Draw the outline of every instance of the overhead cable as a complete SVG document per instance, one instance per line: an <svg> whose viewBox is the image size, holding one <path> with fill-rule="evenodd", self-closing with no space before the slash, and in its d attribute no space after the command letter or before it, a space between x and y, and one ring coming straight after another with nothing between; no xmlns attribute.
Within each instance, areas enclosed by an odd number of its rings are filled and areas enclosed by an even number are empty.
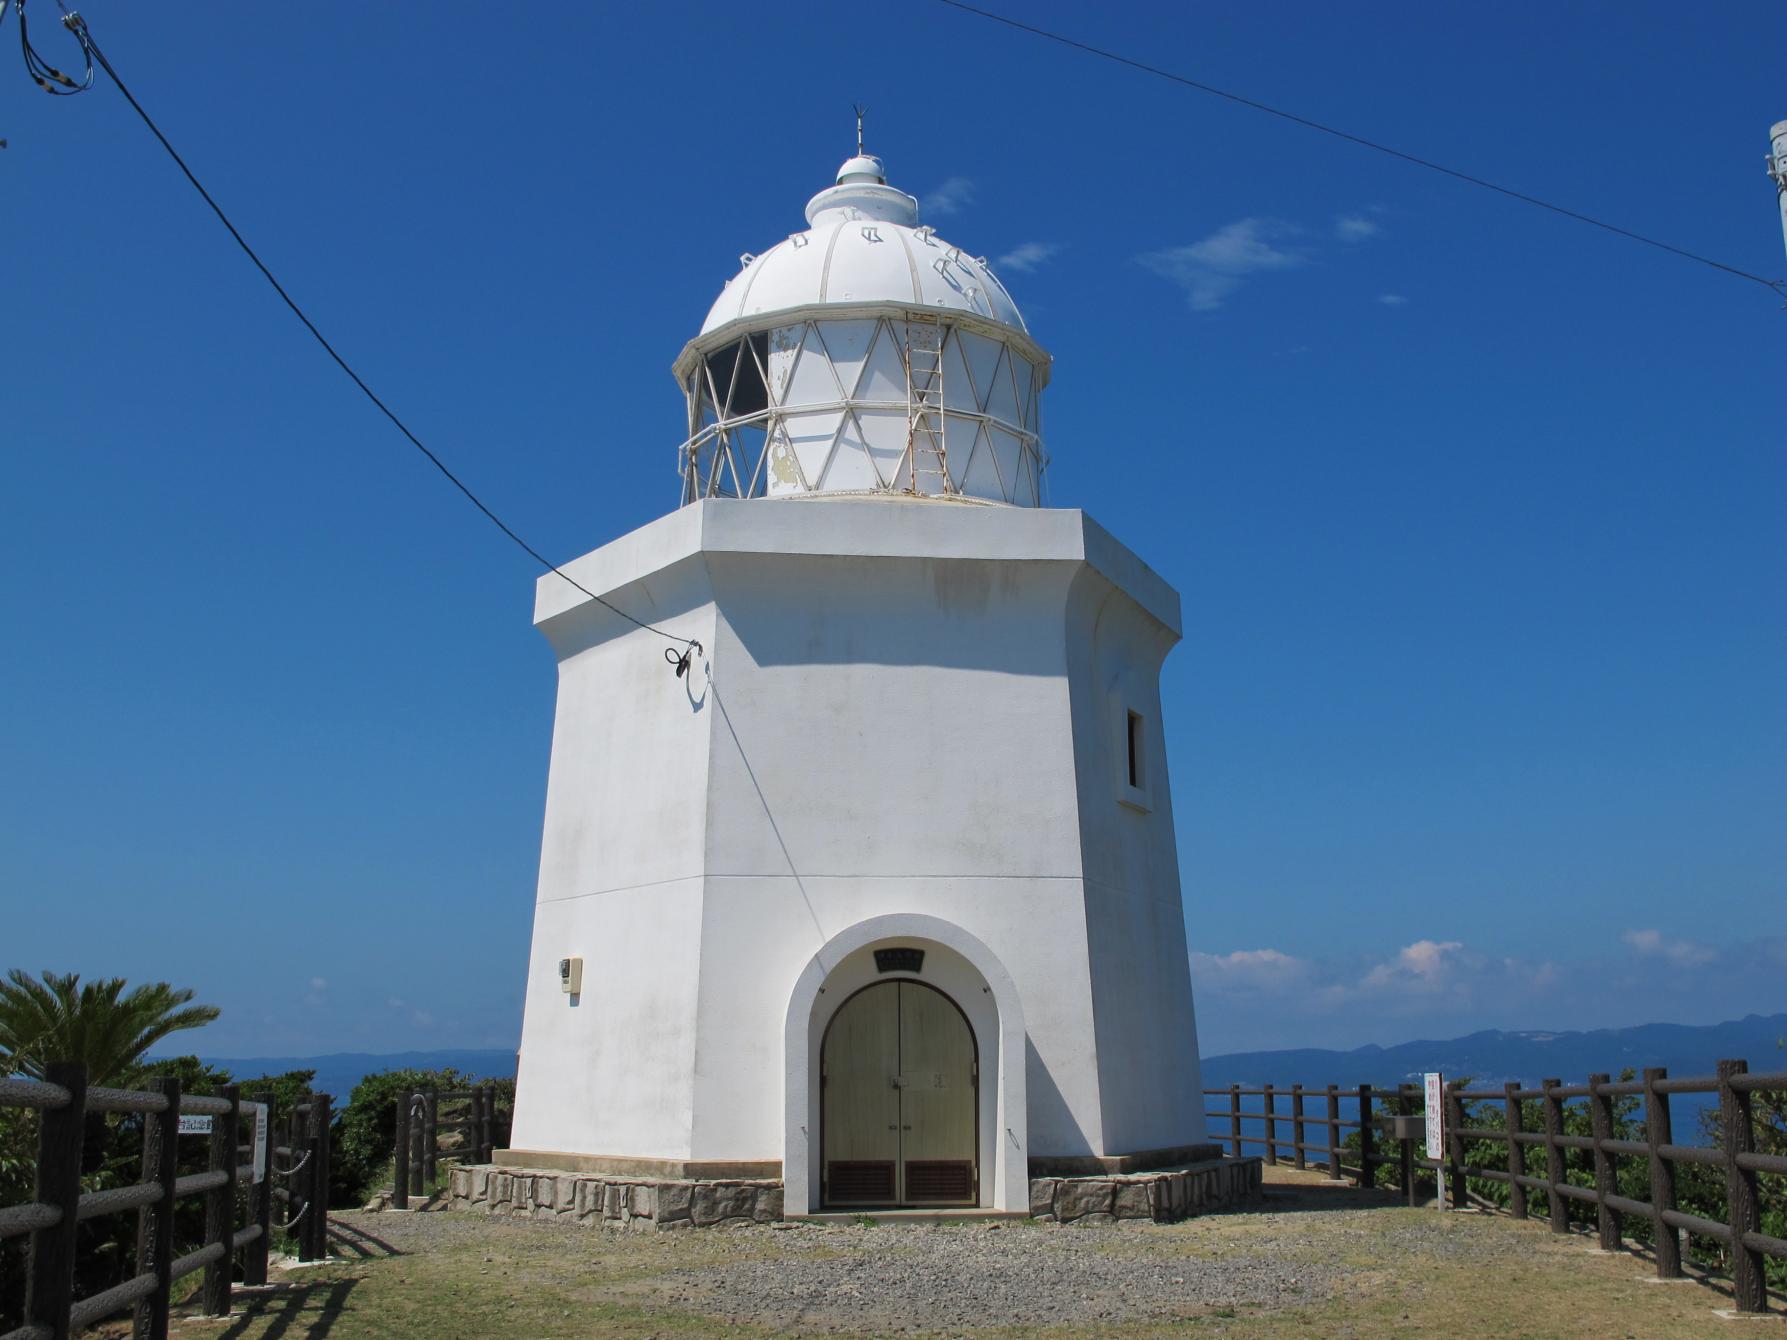
<svg viewBox="0 0 1787 1340"><path fill-rule="evenodd" d="M91 87L94 71L92 54L85 41L81 42L85 64L83 75L78 81L44 60L30 41L26 12L26 0L12 0L12 7L17 9L21 49L28 74L41 89L55 96L70 96L85 92ZM8 0L0 0L0 24L3 24L8 7Z"/></svg>
<svg viewBox="0 0 1787 1340"><path fill-rule="evenodd" d="M281 299L333 361L400 433L469 501L510 540L541 565L590 599L630 623L685 648L684 661L689 651L701 649L698 641L676 635L630 614L587 588L545 557L495 513L387 406L312 322L253 249L128 88L94 40L87 25L78 13L67 13L61 22L76 36L91 64L97 62L236 242ZM14 0L23 21L24 0Z"/></svg>
<svg viewBox="0 0 1787 1340"><path fill-rule="evenodd" d="M1743 269L1414 154L1106 49L958 0L939 0L941 4L1255 110L1504 196L1699 263L1719 271L1760 284L1780 296L1787 296L1787 280L1772 280Z"/></svg>

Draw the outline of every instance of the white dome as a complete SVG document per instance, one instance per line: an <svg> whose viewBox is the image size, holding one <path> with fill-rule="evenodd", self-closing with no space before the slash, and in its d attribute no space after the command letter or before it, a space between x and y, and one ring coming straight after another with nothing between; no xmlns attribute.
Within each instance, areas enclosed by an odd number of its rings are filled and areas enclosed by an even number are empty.
<svg viewBox="0 0 1787 1340"><path fill-rule="evenodd" d="M1049 379L1049 356L1030 337L1015 304L982 258L970 257L919 225L918 201L887 184L881 162L860 150L839 169L837 184L819 192L806 205L809 228L744 262L672 368L687 401L689 435L678 451L685 503L706 497L771 498L829 494L894 495L1040 507L1046 457L1041 438L1039 395Z"/></svg>
<svg viewBox="0 0 1787 1340"><path fill-rule="evenodd" d="M730 280L708 314L701 331L702 337L733 322L815 305L897 304L902 306L965 312L1022 331L1028 330L1014 302L983 257L972 257L918 224L918 203L913 197L883 183L880 160L861 156L847 161L839 170L839 184L817 193L806 207L809 229L794 234L762 254L745 257L742 270Z"/></svg>

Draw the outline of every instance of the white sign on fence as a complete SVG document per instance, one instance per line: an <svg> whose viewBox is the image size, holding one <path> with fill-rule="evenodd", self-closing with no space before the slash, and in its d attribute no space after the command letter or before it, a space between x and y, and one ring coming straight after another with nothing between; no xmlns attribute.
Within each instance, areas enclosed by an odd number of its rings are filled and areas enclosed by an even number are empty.
<svg viewBox="0 0 1787 1340"><path fill-rule="evenodd" d="M208 1135L213 1131L213 1119L211 1115L184 1114L179 1117L178 1124L179 1133L183 1135L199 1134Z"/></svg>
<svg viewBox="0 0 1787 1340"><path fill-rule="evenodd" d="M268 1106L262 1103L244 1104L245 1108L252 1108L254 1113L253 1149L251 1161L253 1169L253 1182L257 1184L265 1180L267 1161Z"/></svg>
<svg viewBox="0 0 1787 1340"><path fill-rule="evenodd" d="M1424 1075L1426 1151L1428 1159L1440 1160L1443 1156L1443 1098L1444 1088L1442 1075L1438 1072L1429 1072Z"/></svg>

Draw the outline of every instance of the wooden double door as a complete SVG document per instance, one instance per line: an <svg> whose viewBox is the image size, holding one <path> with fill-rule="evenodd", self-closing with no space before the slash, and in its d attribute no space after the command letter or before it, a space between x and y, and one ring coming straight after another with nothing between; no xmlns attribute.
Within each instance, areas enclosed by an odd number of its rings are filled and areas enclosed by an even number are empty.
<svg viewBox="0 0 1787 1340"><path fill-rule="evenodd" d="M974 1034L960 1008L947 995L917 980L897 979L874 984L852 995L831 1019L822 1044L822 1203L829 1206L971 1206L978 1203L978 1070Z"/></svg>

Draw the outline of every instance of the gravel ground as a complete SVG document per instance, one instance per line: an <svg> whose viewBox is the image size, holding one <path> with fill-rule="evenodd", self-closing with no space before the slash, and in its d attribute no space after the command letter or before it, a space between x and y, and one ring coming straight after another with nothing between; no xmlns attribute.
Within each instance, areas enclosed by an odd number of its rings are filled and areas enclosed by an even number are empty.
<svg viewBox="0 0 1787 1340"><path fill-rule="evenodd" d="M214 1323L186 1319L175 1332L186 1340L644 1340L914 1333L986 1340L1045 1335L1054 1340L1108 1332L1125 1340L1195 1331L1240 1340L1354 1340L1471 1334L1486 1324L1525 1340L1723 1338L1727 1324L1712 1316L1728 1295L1699 1284L1659 1291L1647 1284L1648 1263L1633 1255L1592 1253L1593 1239L1497 1217L1400 1209L1392 1199L1273 1169L1262 1206L1166 1225L1061 1226L1009 1221L943 1225L825 1223L643 1233L460 1213L349 1213L331 1217L334 1263L285 1275L288 1284L245 1305L239 1321L220 1333Z"/></svg>
<svg viewBox="0 0 1787 1340"><path fill-rule="evenodd" d="M780 1331L918 1330L959 1334L990 1327L1086 1327L1118 1321L1144 1322L1232 1308L1277 1309L1323 1302L1362 1272L1309 1252L1307 1237L1292 1230L1291 1216L1256 1212L1170 1225L1055 1226L1013 1221L932 1226L882 1224L754 1226L657 1234L618 1233L578 1226L457 1214L339 1215L338 1252L360 1233L371 1234L372 1256L457 1255L489 1246L473 1274L521 1274L567 1253L589 1253L590 1281L611 1298ZM1241 1241L1216 1226L1250 1226ZM1347 1214L1323 1215L1331 1232Z"/></svg>
<svg viewBox="0 0 1787 1340"><path fill-rule="evenodd" d="M676 1272L653 1283L660 1301L726 1319L812 1328L917 1328L959 1331L989 1326L1090 1324L1118 1320L1149 1320L1230 1306L1281 1307L1325 1300L1348 1272L1263 1249L1217 1256L1182 1255L1183 1244L1162 1233L1123 1228L1005 1225L995 1229L975 1224L954 1227L800 1228L781 1235L785 1247L774 1259L748 1260Z"/></svg>

